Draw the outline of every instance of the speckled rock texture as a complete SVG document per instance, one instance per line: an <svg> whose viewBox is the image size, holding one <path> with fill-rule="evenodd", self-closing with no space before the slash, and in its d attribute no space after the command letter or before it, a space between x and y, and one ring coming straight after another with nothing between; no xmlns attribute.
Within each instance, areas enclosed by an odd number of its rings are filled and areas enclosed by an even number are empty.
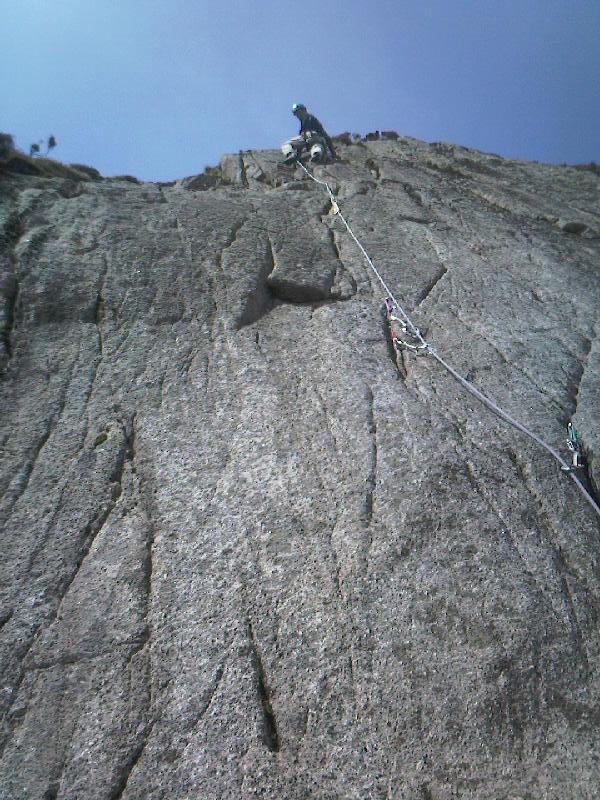
<svg viewBox="0 0 600 800"><path fill-rule="evenodd" d="M165 186L113 180L3 176L0 180L0 447L0 797L4 800L490 800L581 800L600 797L600 528L591 508L551 458L479 405L430 358L409 355L399 373L380 314L383 292L321 190L297 168L280 168L276 150L228 156L206 173ZM588 461L581 475L595 493L600 483L600 178L591 171L511 161L450 145L374 137L338 147L341 161L314 169L338 191L342 210L392 288L438 351L474 383L551 444L564 450L568 421L578 426Z"/></svg>

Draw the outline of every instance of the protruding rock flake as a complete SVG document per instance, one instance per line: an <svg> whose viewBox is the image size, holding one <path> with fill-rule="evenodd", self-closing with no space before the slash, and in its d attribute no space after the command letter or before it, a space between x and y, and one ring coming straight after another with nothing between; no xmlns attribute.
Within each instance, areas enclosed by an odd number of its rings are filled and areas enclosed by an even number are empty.
<svg viewBox="0 0 600 800"><path fill-rule="evenodd" d="M385 294L322 188L274 150L233 153L200 175L161 185L101 176L89 166L28 170L25 160L0 183L0 792L1 800L305 800L581 799L597 797L600 782L600 588L600 527L591 507L552 458L476 402L429 356L392 347L381 309ZM597 501L600 482L600 214L595 171L514 161L445 143L426 144L389 130L362 137L347 133L335 139L339 160L309 169L333 188L340 210L427 341L488 397L569 458L567 423L578 429L583 465L577 474Z"/></svg>

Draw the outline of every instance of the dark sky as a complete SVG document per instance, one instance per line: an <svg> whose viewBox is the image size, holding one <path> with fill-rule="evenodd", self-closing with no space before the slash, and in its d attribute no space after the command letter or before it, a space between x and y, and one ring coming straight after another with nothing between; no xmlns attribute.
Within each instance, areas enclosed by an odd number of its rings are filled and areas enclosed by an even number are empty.
<svg viewBox="0 0 600 800"><path fill-rule="evenodd" d="M294 101L304 102L321 120L330 133L391 130L428 141L449 141L511 157L559 163L600 162L600 0L306 0L302 2L214 0L0 0L2 43L0 50L0 130L14 134L20 148L53 134L60 143L54 154L63 161L94 165L105 175L131 173L143 179L166 180L197 173L222 155L242 149L275 147L298 130L289 108Z"/></svg>

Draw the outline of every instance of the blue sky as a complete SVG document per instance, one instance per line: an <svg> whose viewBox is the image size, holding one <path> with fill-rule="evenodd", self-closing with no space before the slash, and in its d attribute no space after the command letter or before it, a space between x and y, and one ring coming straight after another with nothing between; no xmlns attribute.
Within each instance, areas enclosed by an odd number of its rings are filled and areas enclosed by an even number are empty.
<svg viewBox="0 0 600 800"><path fill-rule="evenodd" d="M166 180L197 173L217 162L221 154L242 149L275 147L298 130L289 108L294 101L303 101L331 133L391 130L428 141L449 141L511 157L559 163L600 162L600 0L306 0L302 2L214 0L0 0L2 39L0 54L0 130L14 134L20 148L54 133L58 141L57 159L94 165L105 175L129 173L148 180Z"/></svg>

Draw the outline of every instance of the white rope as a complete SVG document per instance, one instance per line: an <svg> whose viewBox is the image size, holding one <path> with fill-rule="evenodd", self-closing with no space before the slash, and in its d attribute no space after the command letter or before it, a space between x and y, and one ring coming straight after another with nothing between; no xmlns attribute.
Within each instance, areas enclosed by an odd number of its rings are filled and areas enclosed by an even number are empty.
<svg viewBox="0 0 600 800"><path fill-rule="evenodd" d="M328 182L316 178L298 159L297 163L311 180L325 187L331 200L333 213L339 216L348 232L362 253L367 263L386 292L387 297L391 300L405 322L410 333L423 344L421 352L430 354L456 380L474 397L484 404L490 411L517 430L531 439L545 450L560 464L561 468L571 479L582 493L595 512L600 518L600 507L576 475L573 470L561 456L559 452L523 424L512 417L465 378L460 375L451 365L447 363L423 337L406 312L394 296L361 243L340 210L337 198Z"/></svg>

